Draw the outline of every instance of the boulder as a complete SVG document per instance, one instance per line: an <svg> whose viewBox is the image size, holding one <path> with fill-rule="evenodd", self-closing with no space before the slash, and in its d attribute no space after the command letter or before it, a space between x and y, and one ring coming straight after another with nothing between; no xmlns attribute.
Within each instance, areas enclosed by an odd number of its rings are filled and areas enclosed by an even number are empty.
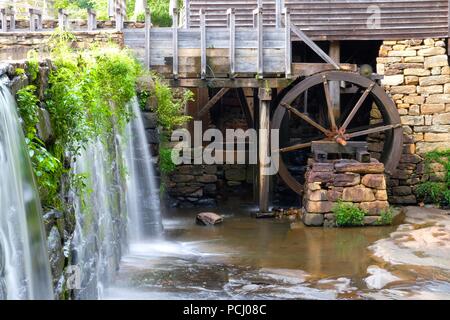
<svg viewBox="0 0 450 320"><path fill-rule="evenodd" d="M379 215L382 211L386 211L389 207L389 203L386 201L373 201L371 202L361 202L359 205L360 209L361 209L367 212L367 215Z"/></svg>
<svg viewBox="0 0 450 320"><path fill-rule="evenodd" d="M305 225L310 226L322 226L324 221L324 215L322 214L315 214L307 213L303 215L303 221Z"/></svg>
<svg viewBox="0 0 450 320"><path fill-rule="evenodd" d="M373 162L369 163L349 162L340 162L335 164L335 168L336 172L341 172L362 173L384 173L384 165L381 163Z"/></svg>
<svg viewBox="0 0 450 320"><path fill-rule="evenodd" d="M65 256L64 257L60 234L57 227L53 226L51 230L47 240L48 246L49 259L52 276L53 279L59 279L63 273Z"/></svg>
<svg viewBox="0 0 450 320"><path fill-rule="evenodd" d="M200 213L196 216L196 220L197 224L206 225L215 225L223 222L223 217L215 213L209 212L203 212L201 213Z"/></svg>

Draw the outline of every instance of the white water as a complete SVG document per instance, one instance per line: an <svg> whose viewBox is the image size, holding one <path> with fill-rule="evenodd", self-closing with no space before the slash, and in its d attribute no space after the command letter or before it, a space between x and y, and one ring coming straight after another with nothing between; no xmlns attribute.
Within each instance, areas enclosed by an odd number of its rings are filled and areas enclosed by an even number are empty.
<svg viewBox="0 0 450 320"><path fill-rule="evenodd" d="M104 289L111 283L118 268L123 249L127 248L128 240L136 241L159 234L162 229L159 205L159 196L144 128L137 101L133 100L131 105L135 117L127 126L125 135L116 134L114 141L110 141L105 138L97 137L75 160L72 165L76 173L85 175L86 191L81 198L76 190L71 191L75 201L76 229L72 245L76 253L73 263L80 268L81 280L81 289L75 291L75 297L79 299L87 299L102 298Z"/></svg>
<svg viewBox="0 0 450 320"><path fill-rule="evenodd" d="M103 288L109 283L118 267L122 246L122 226L121 221L126 219L126 212L122 206L121 198L124 194L120 188L120 182L116 181L115 167L116 163L115 154L115 147L109 152L105 142L98 138L89 144L73 164L76 173L85 175L86 186L82 197L75 195L75 204L76 228L73 243L76 253L75 263L81 270L81 290L76 293L76 297L82 299L101 298Z"/></svg>
<svg viewBox="0 0 450 320"><path fill-rule="evenodd" d="M132 242L142 241L147 238L154 237L160 234L162 230L162 223L160 210L159 189L156 184L154 170L142 118L137 99L134 99L131 104L132 111L135 117L127 126L126 145L126 151L125 155L128 173L127 186L127 204L129 215L129 237Z"/></svg>
<svg viewBox="0 0 450 320"><path fill-rule="evenodd" d="M4 85L0 85L0 299L6 292L6 299L53 299L53 294L45 233L43 228L41 207L23 134L17 113L15 102L10 92Z"/></svg>

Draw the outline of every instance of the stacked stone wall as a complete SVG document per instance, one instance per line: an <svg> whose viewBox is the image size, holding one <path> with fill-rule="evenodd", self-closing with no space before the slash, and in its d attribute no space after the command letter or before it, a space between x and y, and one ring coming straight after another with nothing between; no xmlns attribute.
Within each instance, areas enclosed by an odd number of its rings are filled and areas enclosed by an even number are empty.
<svg viewBox="0 0 450 320"><path fill-rule="evenodd" d="M418 184L431 178L426 172L423 155L430 151L450 149L450 70L446 46L446 42L442 39L426 39L419 40L383 41L377 60L377 73L384 75L382 85L395 102L403 125L404 141L401 159L396 173L391 176L388 182L389 196L389 202L395 204L416 204L417 200L415 191ZM380 143L371 143L371 151L375 153L380 149ZM372 118L379 118L380 114L373 109Z"/></svg>

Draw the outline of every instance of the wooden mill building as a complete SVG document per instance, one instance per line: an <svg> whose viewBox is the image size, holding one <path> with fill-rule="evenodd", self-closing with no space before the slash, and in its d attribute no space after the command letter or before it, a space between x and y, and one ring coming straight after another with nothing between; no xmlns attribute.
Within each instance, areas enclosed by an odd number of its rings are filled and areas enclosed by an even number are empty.
<svg viewBox="0 0 450 320"><path fill-rule="evenodd" d="M349 140L366 140L371 136L381 135L382 145L377 151L379 159L384 162L387 173L394 175L402 154L403 139L401 115L395 103L379 84L384 72L381 61L381 47L392 51L387 56L400 63L411 52L395 54L397 50L405 50L407 46L395 42L413 39L447 39L449 34L449 2L445 0L334 0L247 0L243 1L203 0L185 0L183 8L173 11L173 27L163 28L152 25L148 14L145 30L124 29L125 43L138 52L141 59L149 68L158 71L175 87L190 87L196 94L196 101L189 105L188 112L194 119L203 120L205 129L212 125L225 130L230 123L223 120L233 105L240 107L243 128L280 128L280 148L274 151L281 153L280 175L287 186L297 193L302 194L301 178L289 169L316 140L326 140L344 144ZM269 177L259 174L257 181L261 212L268 209ZM259 135L259 156L270 153L268 137ZM375 122L370 115L373 108L378 109L381 117ZM421 68L419 57L411 67ZM236 129L236 123L231 121L231 127ZM394 49L386 44L395 44Z"/></svg>

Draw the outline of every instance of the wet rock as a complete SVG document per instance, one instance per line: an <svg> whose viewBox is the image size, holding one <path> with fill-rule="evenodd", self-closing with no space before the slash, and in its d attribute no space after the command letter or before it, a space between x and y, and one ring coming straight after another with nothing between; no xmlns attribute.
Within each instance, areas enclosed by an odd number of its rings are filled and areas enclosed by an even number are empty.
<svg viewBox="0 0 450 320"><path fill-rule="evenodd" d="M379 217L377 216L365 216L363 221L363 225L368 226L375 226L379 225Z"/></svg>
<svg viewBox="0 0 450 320"><path fill-rule="evenodd" d="M304 224L308 226L322 226L324 221L324 215L322 214L316 214L306 213L305 215L304 213L303 220Z"/></svg>
<svg viewBox="0 0 450 320"><path fill-rule="evenodd" d="M263 219L274 218L276 217L276 213L274 212L257 212L255 215L256 218L259 219Z"/></svg>
<svg viewBox="0 0 450 320"><path fill-rule="evenodd" d="M196 216L196 220L197 224L206 225L215 225L223 222L223 217L215 213L209 212L202 212L204 213L200 213Z"/></svg>
<svg viewBox="0 0 450 320"><path fill-rule="evenodd" d="M401 280L401 279L393 275L389 272L377 266L369 266L367 270L367 272L371 275L366 278L363 280L367 283L366 284L369 289L381 289L385 287L389 283Z"/></svg>
<svg viewBox="0 0 450 320"><path fill-rule="evenodd" d="M57 224L57 220L63 218L63 214L59 211L52 209L44 214L43 219L44 224L47 236L48 235L50 235L50 232L53 227Z"/></svg>
<svg viewBox="0 0 450 320"><path fill-rule="evenodd" d="M144 112L142 112L142 116L144 128L147 129L153 129L157 128L157 117L156 113Z"/></svg>
<svg viewBox="0 0 450 320"><path fill-rule="evenodd" d="M148 129L145 131L146 139L147 137L147 142L151 144L159 144L160 142L159 131L156 129Z"/></svg>
<svg viewBox="0 0 450 320"><path fill-rule="evenodd" d="M196 178L198 182L205 183L213 183L217 181L217 177L216 175L212 175L204 174L206 175L199 176Z"/></svg>
<svg viewBox="0 0 450 320"><path fill-rule="evenodd" d="M43 109L44 108L39 108L38 115L39 121L36 128L37 128L38 137L43 141L47 143L52 140L54 135L51 123L50 116L47 110Z"/></svg>
<svg viewBox="0 0 450 320"><path fill-rule="evenodd" d="M61 242L61 237L57 227L55 225L51 230L47 240L48 244L49 260L53 279L59 279L62 274L64 266L64 257Z"/></svg>

